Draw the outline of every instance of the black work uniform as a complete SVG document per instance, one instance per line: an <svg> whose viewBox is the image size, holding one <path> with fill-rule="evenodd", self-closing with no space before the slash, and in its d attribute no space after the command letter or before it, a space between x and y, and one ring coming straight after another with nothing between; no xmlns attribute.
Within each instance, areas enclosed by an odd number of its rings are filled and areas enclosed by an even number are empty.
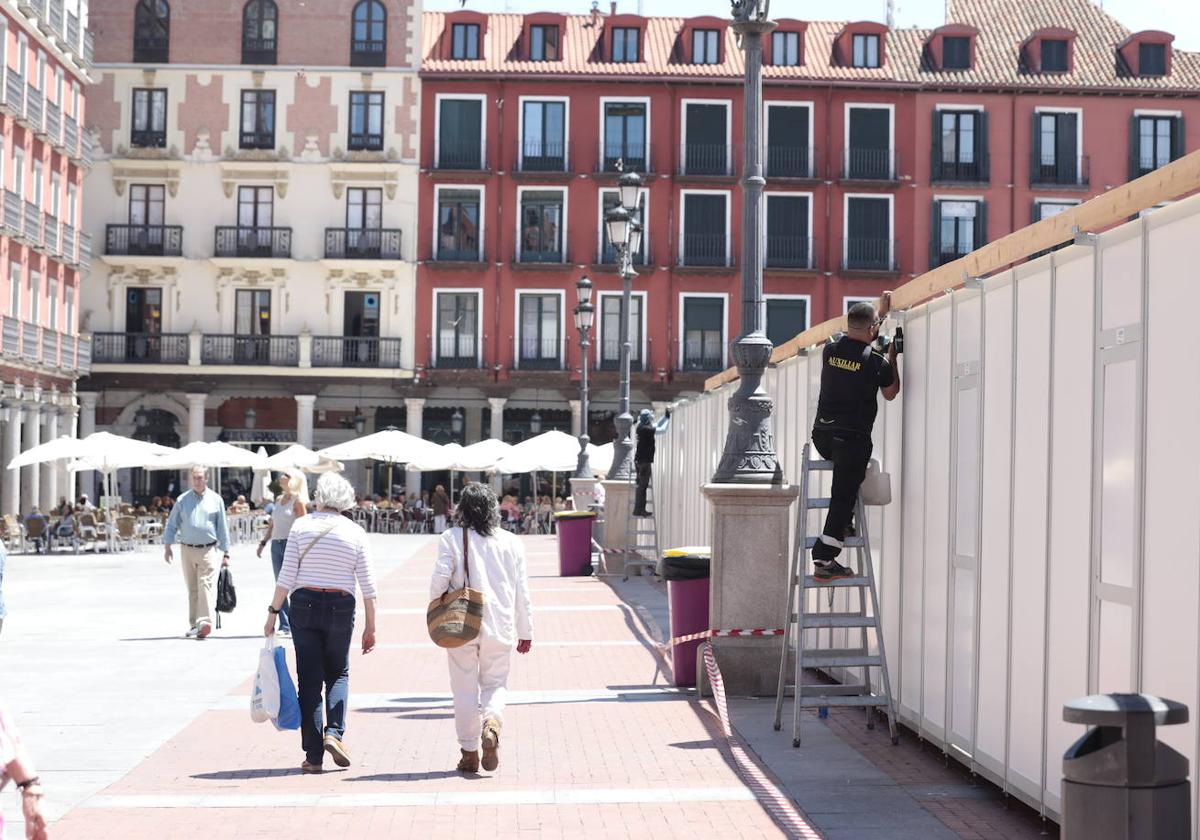
<svg viewBox="0 0 1200 840"><path fill-rule="evenodd" d="M637 480L634 507L634 516L647 514L645 509L647 489L651 480L652 469L656 448L656 429L653 423L639 424L636 428L635 470Z"/></svg>
<svg viewBox="0 0 1200 840"><path fill-rule="evenodd" d="M831 499L823 534L811 551L815 562L834 560L840 552L847 529L851 522L860 487L865 475L872 451L871 434L878 407L878 390L894 383L894 372L891 363L866 343L846 337L825 346L822 355L821 388L816 418L811 439L822 458L833 461L833 473Z"/></svg>

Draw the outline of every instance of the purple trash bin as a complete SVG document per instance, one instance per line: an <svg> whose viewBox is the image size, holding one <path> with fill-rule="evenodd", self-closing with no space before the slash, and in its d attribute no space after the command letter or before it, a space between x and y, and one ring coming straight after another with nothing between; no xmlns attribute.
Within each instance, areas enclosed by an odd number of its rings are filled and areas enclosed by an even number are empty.
<svg viewBox="0 0 1200 840"><path fill-rule="evenodd" d="M709 630L709 605L710 583L709 577L710 555L707 548L671 549L663 554L663 577L667 582L668 590L670 634L672 639ZM700 639L675 645L672 649L672 667L675 686L680 687L694 687L696 683L696 652L704 640Z"/></svg>
<svg viewBox="0 0 1200 840"><path fill-rule="evenodd" d="M558 539L560 576L586 576L591 574L592 525L596 514L590 511L566 511L555 514Z"/></svg>

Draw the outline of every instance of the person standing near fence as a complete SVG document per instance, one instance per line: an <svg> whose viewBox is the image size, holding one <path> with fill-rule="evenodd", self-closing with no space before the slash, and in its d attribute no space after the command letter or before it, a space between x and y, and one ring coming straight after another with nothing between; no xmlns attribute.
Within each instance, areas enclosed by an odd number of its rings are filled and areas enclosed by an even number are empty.
<svg viewBox="0 0 1200 840"><path fill-rule="evenodd" d="M258 546L256 554L260 558L265 547L269 542L274 576L277 582L282 567L289 534L297 518L305 516L307 512L307 483L303 474L297 470L295 474L285 472L281 475L280 482L284 491L277 497L272 508L266 531ZM290 635L290 623L288 610L288 601L286 597L280 609L279 632L283 635Z"/></svg>
<svg viewBox="0 0 1200 840"><path fill-rule="evenodd" d="M221 566L229 566L229 538L225 507L221 496L207 486L207 470L202 466L193 466L190 475L191 489L182 494L172 508L163 533L164 559L168 564L173 561L172 544L178 541L181 546L181 565L188 592L190 628L186 634L188 638L205 639L211 632L215 606L215 585L218 567L215 558L221 552Z"/></svg>
<svg viewBox="0 0 1200 840"><path fill-rule="evenodd" d="M890 306L890 293L884 293L881 313L869 302L855 303L847 313L848 330L839 340L825 344L822 353L821 388L811 441L823 458L833 462L831 499L823 532L812 549L815 581L824 582L855 576L855 572L837 562L845 538L850 532L855 506L873 449L871 435L878 408L878 393L890 402L899 394L900 386L896 343L890 344L887 358L874 350L873 344Z"/></svg>

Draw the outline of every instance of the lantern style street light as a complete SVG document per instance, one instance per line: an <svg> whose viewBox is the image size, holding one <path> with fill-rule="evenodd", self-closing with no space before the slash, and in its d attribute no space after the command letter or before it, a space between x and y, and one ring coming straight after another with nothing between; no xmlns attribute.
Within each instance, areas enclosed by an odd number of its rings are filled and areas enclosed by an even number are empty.
<svg viewBox="0 0 1200 840"><path fill-rule="evenodd" d="M577 295L577 304L574 310L574 321L579 334L581 374L580 394L581 414L581 425L579 438L580 450L574 478L589 479L593 477L589 462L587 447L589 443L588 424L589 411L588 392L588 378L590 334L594 321L595 310L591 302L592 292L592 284L589 278L584 276L576 283Z"/></svg>
<svg viewBox="0 0 1200 840"><path fill-rule="evenodd" d="M630 397L630 372L631 358L630 325L632 279L637 274L633 264L635 255L640 251L642 231L640 212L640 197L642 178L635 172L623 172L619 179L619 205L609 210L604 219L609 240L617 251L617 265L623 283L619 317L620 365L619 398L619 413L616 419L617 435L614 444L613 460L608 479L630 481L633 477L633 448L631 436L633 420L629 405Z"/></svg>

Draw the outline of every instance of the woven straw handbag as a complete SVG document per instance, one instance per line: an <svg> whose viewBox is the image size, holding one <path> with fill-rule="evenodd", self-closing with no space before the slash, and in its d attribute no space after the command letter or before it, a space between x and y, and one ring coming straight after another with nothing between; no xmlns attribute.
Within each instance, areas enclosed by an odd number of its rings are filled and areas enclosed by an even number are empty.
<svg viewBox="0 0 1200 840"><path fill-rule="evenodd" d="M486 599L483 592L470 587L468 552L468 529L463 527L463 540L464 587L449 590L439 598L431 601L427 609L427 628L433 642L442 648L458 648L478 638Z"/></svg>

